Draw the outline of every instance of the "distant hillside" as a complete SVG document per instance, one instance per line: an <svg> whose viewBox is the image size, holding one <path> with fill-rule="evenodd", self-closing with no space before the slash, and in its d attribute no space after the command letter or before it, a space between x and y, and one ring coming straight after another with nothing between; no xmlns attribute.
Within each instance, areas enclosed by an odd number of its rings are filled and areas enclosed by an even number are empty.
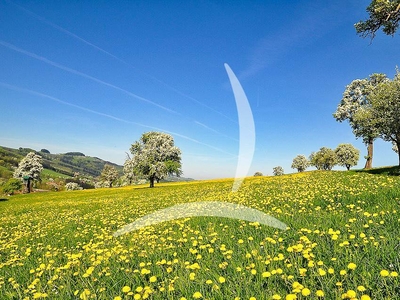
<svg viewBox="0 0 400 300"><path fill-rule="evenodd" d="M53 154L45 149L38 151L28 148L24 148L14 149L0 146L0 177L6 178L11 177L14 167L17 167L19 162L30 152L34 152L42 156L44 169L54 171L69 176L74 176L74 173L80 172L80 174L95 177L99 176L103 170L105 163L113 166L122 174L123 167L119 165L100 159L101 158L87 156L80 152L70 152L62 154Z"/></svg>

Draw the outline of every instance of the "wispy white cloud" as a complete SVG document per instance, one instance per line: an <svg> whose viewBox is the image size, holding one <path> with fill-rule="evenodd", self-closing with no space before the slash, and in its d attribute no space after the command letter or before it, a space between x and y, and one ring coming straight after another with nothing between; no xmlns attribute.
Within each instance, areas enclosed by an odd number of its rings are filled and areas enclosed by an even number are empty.
<svg viewBox="0 0 400 300"><path fill-rule="evenodd" d="M172 113L179 114L179 113L175 111L163 106L143 97L137 95L124 89L107 82L103 81L99 79L81 72L58 63L52 61L46 58L33 53L18 47L14 45L1 40L0 41L0 45L1 45L9 49L30 57L36 59L45 63L52 66L65 71L82 77L98 83L114 89L126 94L131 97L135 98L142 101Z"/></svg>
<svg viewBox="0 0 400 300"><path fill-rule="evenodd" d="M39 21L85 44L116 60L131 68L154 81L164 86L170 90L201 106L202 106L215 113L234 123L238 123L229 117L225 114L200 101L193 97L186 94L154 76L135 67L129 63L99 46L94 44L78 35L62 27L31 11L18 4L15 3L9 0L5 0L6 2L23 11L27 14ZM215 132L219 134L216 130ZM210 127L207 128L211 129Z"/></svg>
<svg viewBox="0 0 400 300"><path fill-rule="evenodd" d="M322 36L329 33L329 28L335 26L339 23L339 18L333 19L336 14L331 12L339 10L337 3L331 4L324 2L323 5L315 3L310 4L309 7L302 8L304 11L301 17L289 24L285 23L283 29L272 33L259 40L254 46L249 55L249 64L241 73L239 77L243 79L250 77L258 73L285 56L293 49L302 46L313 43Z"/></svg>
<svg viewBox="0 0 400 300"><path fill-rule="evenodd" d="M48 99L58 103L72 107L86 112L104 117L120 122L134 125L142 127L153 130L164 132L184 139L207 147L219 152L231 155L233 155L221 149L182 134L161 128L156 127L136 122L131 121L124 119L108 114L77 105L60 99L43 93L28 89L23 88L3 82L0 82L0 86L12 90L19 92L27 93L36 96Z"/></svg>

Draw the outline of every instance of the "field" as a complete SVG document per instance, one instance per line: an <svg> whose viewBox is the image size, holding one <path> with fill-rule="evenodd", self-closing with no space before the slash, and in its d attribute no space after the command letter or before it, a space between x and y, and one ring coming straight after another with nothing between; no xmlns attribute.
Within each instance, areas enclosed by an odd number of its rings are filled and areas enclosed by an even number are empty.
<svg viewBox="0 0 400 300"><path fill-rule="evenodd" d="M400 299L400 215L400 177L335 171L328 172L316 171L276 177L254 177L246 179L237 193L231 193L232 180L224 180L158 184L153 190L145 186L52 193L38 193L14 196L0 202L0 299L247 299ZM260 210L287 224L289 229L283 230L235 219L210 217L197 217L180 219L151 226L116 237L112 235L116 230L140 217L159 209L180 203L209 200L233 202Z"/></svg>

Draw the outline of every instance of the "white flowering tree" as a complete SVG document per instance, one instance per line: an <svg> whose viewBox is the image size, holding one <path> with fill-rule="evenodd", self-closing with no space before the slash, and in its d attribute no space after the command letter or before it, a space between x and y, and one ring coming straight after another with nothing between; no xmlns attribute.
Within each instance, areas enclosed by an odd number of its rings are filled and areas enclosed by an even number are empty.
<svg viewBox="0 0 400 300"><path fill-rule="evenodd" d="M298 172L302 172L306 170L309 165L309 160L303 155L297 155L293 160L291 167L291 168L296 169L297 169Z"/></svg>
<svg viewBox="0 0 400 300"><path fill-rule="evenodd" d="M135 181L138 179L135 170L133 162L129 155L130 154L127 154L127 158L125 161L123 168L123 176L124 178L130 186L134 181Z"/></svg>
<svg viewBox="0 0 400 300"><path fill-rule="evenodd" d="M334 118L339 122L348 121L356 138L362 138L364 143L367 145L367 153L365 167L366 170L372 168L373 151L373 142L379 135L373 119L366 118L360 119L361 118L355 119L355 115L360 109L367 110L371 107L370 100L370 95L372 92L380 83L389 81L385 74L373 74L368 77L370 78L353 80L349 85L347 85L337 109L333 114Z"/></svg>
<svg viewBox="0 0 400 300"><path fill-rule="evenodd" d="M355 116L355 120L358 122L364 122L366 119L369 122L373 122L373 126L376 128L377 132L382 139L394 143L399 150L400 146L400 71L398 70L393 80L386 81L379 84L376 89L374 89L370 96L371 108L367 110L360 110ZM399 165L400 167L400 153L398 153Z"/></svg>
<svg viewBox="0 0 400 300"><path fill-rule="evenodd" d="M331 170L337 163L337 158L335 152L331 149L327 147L322 147L318 152L314 153L314 152L310 155L309 160L310 158L310 165L314 166L319 170Z"/></svg>
<svg viewBox="0 0 400 300"><path fill-rule="evenodd" d="M119 176L119 174L116 168L110 165L106 164L105 165L100 176L101 179L106 183L107 183L108 187L111 188L113 183Z"/></svg>
<svg viewBox="0 0 400 300"><path fill-rule="evenodd" d="M280 166L275 167L273 169L273 173L275 176L279 176L284 175L284 169Z"/></svg>
<svg viewBox="0 0 400 300"><path fill-rule="evenodd" d="M347 168L349 171L351 167L357 165L359 158L360 151L350 144L339 144L335 151L337 157L337 161L338 165L343 166Z"/></svg>
<svg viewBox="0 0 400 300"><path fill-rule="evenodd" d="M174 175L179 176L182 174L181 167L181 152L179 148L174 145L174 140L172 136L168 134L159 132L147 132L142 135L139 141L137 141L131 146L130 151L132 155L132 158L128 158L124 165L125 176L129 178L134 176L147 178L150 182L150 187L154 187L154 182L162 179L169 175Z"/></svg>
<svg viewBox="0 0 400 300"><path fill-rule="evenodd" d="M42 162L42 157L33 152L31 152L26 155L26 157L22 159L17 168L14 172L13 177L16 178L23 179L26 185L26 189L29 194L31 191L31 180L40 180L40 174L43 169Z"/></svg>

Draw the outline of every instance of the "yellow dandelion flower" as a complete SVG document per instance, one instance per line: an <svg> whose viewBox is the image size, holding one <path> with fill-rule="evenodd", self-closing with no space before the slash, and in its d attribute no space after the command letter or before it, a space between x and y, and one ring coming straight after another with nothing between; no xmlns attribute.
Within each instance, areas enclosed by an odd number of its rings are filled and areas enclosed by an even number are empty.
<svg viewBox="0 0 400 300"><path fill-rule="evenodd" d="M386 277L389 276L389 271L385 270L381 270L380 273L380 274L382 277Z"/></svg>
<svg viewBox="0 0 400 300"><path fill-rule="evenodd" d="M193 294L193 298L198 299L199 299L203 297L201 293L200 292L196 292Z"/></svg>
<svg viewBox="0 0 400 300"><path fill-rule="evenodd" d="M356 265L355 263L349 263L348 265L348 269L353 270L355 270L357 266Z"/></svg>
<svg viewBox="0 0 400 300"><path fill-rule="evenodd" d="M346 293L349 298L355 298L357 294L354 290L348 290L347 293Z"/></svg>
<svg viewBox="0 0 400 300"><path fill-rule="evenodd" d="M297 299L297 298L296 294L288 294L287 296L286 294L285 300L293 300Z"/></svg>
<svg viewBox="0 0 400 300"><path fill-rule="evenodd" d="M275 293L272 297L272 299L277 300L278 300L282 299L280 295L276 294Z"/></svg>
<svg viewBox="0 0 400 300"><path fill-rule="evenodd" d="M223 277L221 275L218 279L219 282L221 283L225 283L226 281L227 280Z"/></svg>
<svg viewBox="0 0 400 300"><path fill-rule="evenodd" d="M151 276L149 280L152 284L153 283L157 281L157 277L155 276Z"/></svg>
<svg viewBox="0 0 400 300"><path fill-rule="evenodd" d="M316 296L319 297L324 297L324 292L321 290L317 290L316 292Z"/></svg>
<svg viewBox="0 0 400 300"><path fill-rule="evenodd" d="M363 286L359 286L358 285L357 290L361 292L366 291L366 288Z"/></svg>
<svg viewBox="0 0 400 300"><path fill-rule="evenodd" d="M129 286L125 286L122 288L122 292L127 293L131 291L131 288Z"/></svg>
<svg viewBox="0 0 400 300"><path fill-rule="evenodd" d="M310 289L306 288L304 288L301 292L303 296L309 296L311 293Z"/></svg>
<svg viewBox="0 0 400 300"><path fill-rule="evenodd" d="M262 275L263 278L266 278L271 276L271 273L267 271L265 272L263 272Z"/></svg>
<svg viewBox="0 0 400 300"><path fill-rule="evenodd" d="M371 300L370 296L366 295L362 295L360 299L363 300Z"/></svg>

